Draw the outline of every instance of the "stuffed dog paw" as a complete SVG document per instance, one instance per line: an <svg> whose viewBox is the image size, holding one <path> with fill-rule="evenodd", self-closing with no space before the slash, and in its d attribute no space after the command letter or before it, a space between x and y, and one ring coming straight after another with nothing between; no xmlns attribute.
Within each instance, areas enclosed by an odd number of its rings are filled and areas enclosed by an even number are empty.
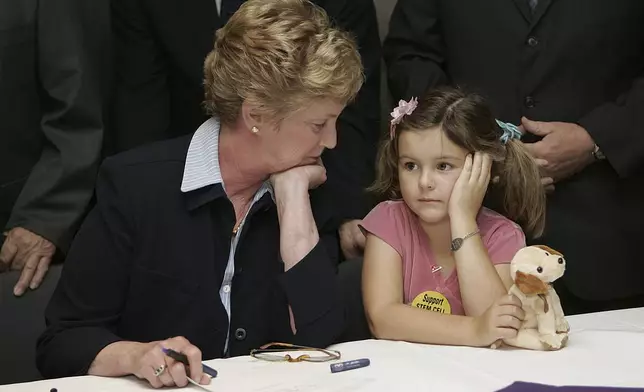
<svg viewBox="0 0 644 392"><path fill-rule="evenodd" d="M509 292L520 299L525 313L525 319L516 337L503 340L506 345L535 350L559 350L566 345L568 338L569 326L564 316L563 310L558 296L551 284L562 276L565 270L565 260L562 254L545 246L529 246L518 251L511 263L511 272L514 283Z"/></svg>

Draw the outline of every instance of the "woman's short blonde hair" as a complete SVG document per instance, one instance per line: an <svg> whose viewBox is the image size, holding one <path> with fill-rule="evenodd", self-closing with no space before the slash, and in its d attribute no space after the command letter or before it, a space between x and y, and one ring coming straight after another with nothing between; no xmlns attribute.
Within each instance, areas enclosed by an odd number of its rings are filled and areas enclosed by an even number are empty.
<svg viewBox="0 0 644 392"><path fill-rule="evenodd" d="M223 28L216 32L214 48L207 57L205 63L205 107L209 114L216 116L225 124L233 124L237 119L243 102L247 101L261 108L262 112L277 121L315 99L331 99L347 104L356 96L364 80L362 63L355 43L350 35L332 26L324 10L307 0L249 0L244 3Z"/></svg>

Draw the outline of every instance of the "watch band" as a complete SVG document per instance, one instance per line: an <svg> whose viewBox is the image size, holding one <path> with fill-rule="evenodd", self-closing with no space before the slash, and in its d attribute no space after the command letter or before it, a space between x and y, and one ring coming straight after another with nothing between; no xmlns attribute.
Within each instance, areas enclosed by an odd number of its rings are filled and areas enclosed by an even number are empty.
<svg viewBox="0 0 644 392"><path fill-rule="evenodd" d="M452 252L458 251L461 248L464 241L480 232L480 229L477 228L476 230L468 234L463 237L453 239L451 243L451 247L450 248Z"/></svg>

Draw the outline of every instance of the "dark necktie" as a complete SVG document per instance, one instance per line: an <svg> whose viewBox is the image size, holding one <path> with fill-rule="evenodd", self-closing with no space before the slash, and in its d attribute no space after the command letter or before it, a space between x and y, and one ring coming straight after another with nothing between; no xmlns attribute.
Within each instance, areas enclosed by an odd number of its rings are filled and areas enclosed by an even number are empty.
<svg viewBox="0 0 644 392"><path fill-rule="evenodd" d="M533 13L538 3L538 0L528 0L529 5L532 11Z"/></svg>

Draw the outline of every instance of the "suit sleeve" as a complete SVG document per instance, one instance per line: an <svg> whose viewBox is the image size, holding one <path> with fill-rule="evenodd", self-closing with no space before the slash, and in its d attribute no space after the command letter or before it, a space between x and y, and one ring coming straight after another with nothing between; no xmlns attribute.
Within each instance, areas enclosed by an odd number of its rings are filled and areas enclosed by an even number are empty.
<svg viewBox="0 0 644 392"><path fill-rule="evenodd" d="M295 335L282 337L288 341L298 344L315 347L326 347L332 344L341 334L345 327L345 307L341 297L341 292L335 259L330 255L321 240L298 264L280 276L280 283L286 299L292 310L297 331Z"/></svg>
<svg viewBox="0 0 644 392"><path fill-rule="evenodd" d="M109 70L109 12L107 0L99 0L91 3L78 0L62 0L53 2L42 2L38 8L37 23L37 39L38 77L41 89L42 116L40 123L45 142L39 161L33 168L15 204L6 228L23 227L47 239L65 252L91 200L103 142L104 122L105 85Z"/></svg>
<svg viewBox="0 0 644 392"><path fill-rule="evenodd" d="M112 0L112 25L114 37L115 61L115 88L111 116L111 120L114 131L110 141L115 152L127 150L152 141L163 139L170 127L170 96L167 66L160 50L158 42L153 33L152 27L140 0Z"/></svg>
<svg viewBox="0 0 644 392"><path fill-rule="evenodd" d="M117 335L116 327L128 292L129 275L133 243L133 226L126 196L122 194L128 188L106 163L101 170L97 183L97 203L84 222L69 252L61 277L45 312L46 329L37 342L37 366L42 375L47 378L76 376L86 374L91 364L100 351L109 344L121 340Z"/></svg>
<svg viewBox="0 0 644 392"><path fill-rule="evenodd" d="M325 204L324 208L333 218L336 225L347 219L361 219L368 211L368 199L365 190L374 178L374 162L379 135L381 58L381 47L374 3L370 0L328 1L325 9L336 26L352 34L358 45L365 72L365 81L355 100L346 107L338 120L338 142L336 148L325 152L324 163L328 172L327 181L322 192L325 196L318 198Z"/></svg>
<svg viewBox="0 0 644 392"><path fill-rule="evenodd" d="M388 34L384 42L383 49L384 58L387 68L388 85L395 102L401 99L409 100L413 96L422 96L431 87L449 83L443 68L445 60L444 55L444 44L441 32L439 6L439 0L399 0L394 9L390 21Z"/></svg>
<svg viewBox="0 0 644 392"><path fill-rule="evenodd" d="M644 74L635 80L630 91L618 97L616 101L603 104L586 115L579 122L588 132L606 156L608 161L621 178L625 178L644 171Z"/></svg>

